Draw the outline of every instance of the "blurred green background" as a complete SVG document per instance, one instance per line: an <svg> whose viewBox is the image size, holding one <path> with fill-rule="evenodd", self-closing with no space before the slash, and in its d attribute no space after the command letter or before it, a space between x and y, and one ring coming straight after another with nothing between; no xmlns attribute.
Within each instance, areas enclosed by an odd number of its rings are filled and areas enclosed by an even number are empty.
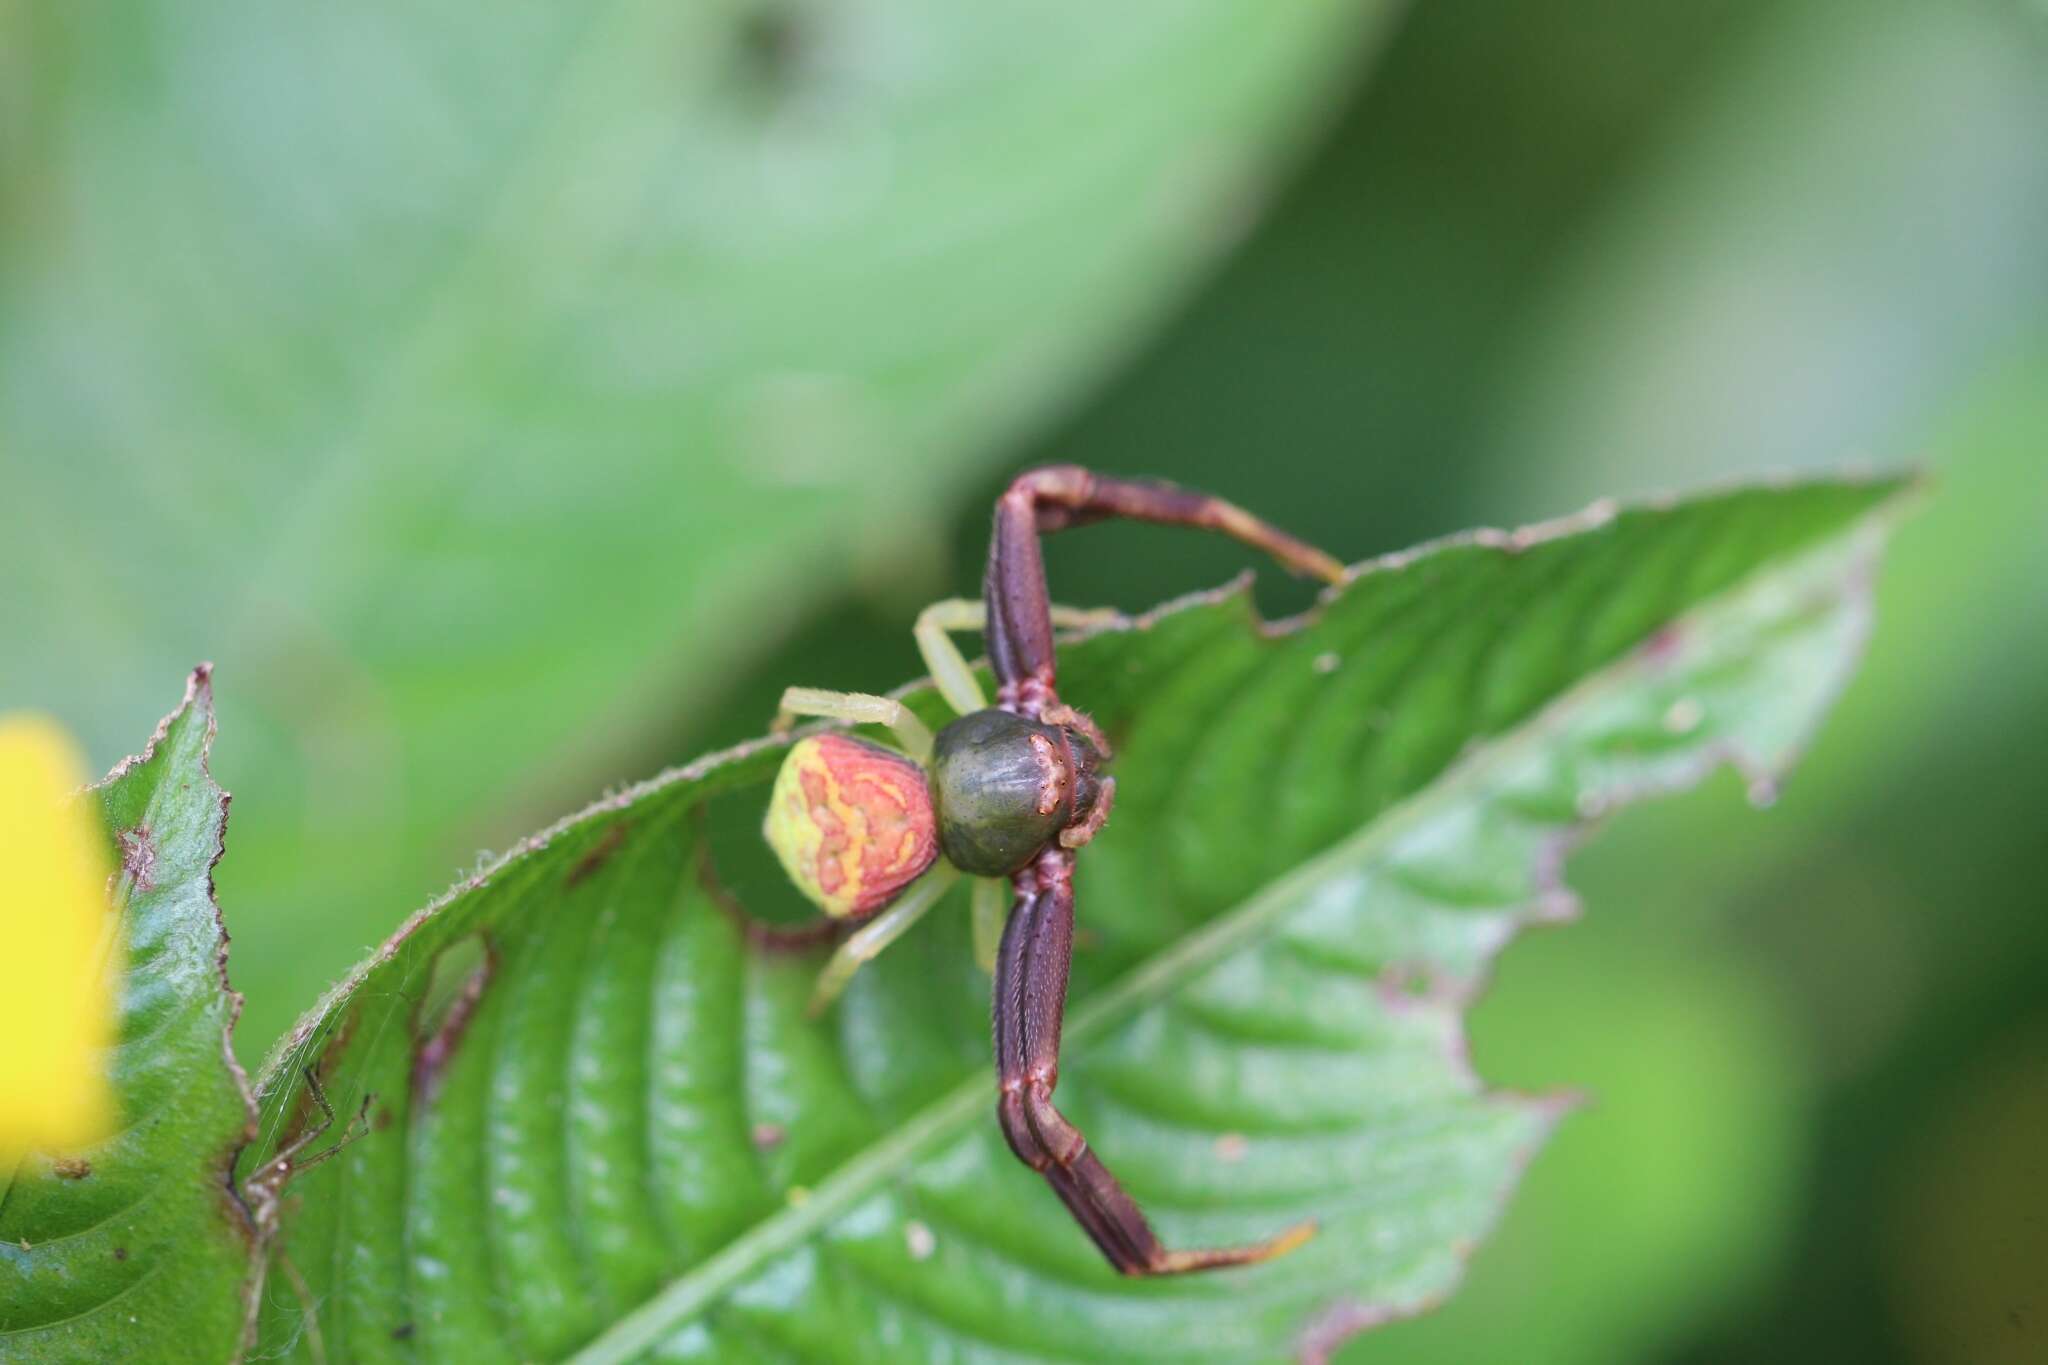
<svg viewBox="0 0 2048 1365"><path fill-rule="evenodd" d="M218 776L238 797L221 882L251 1058L345 965L479 856L614 784L760 730L783 683L885 688L919 671L906 626L917 605L976 585L989 499L1015 467L1055 457L1217 489L1353 560L1477 523L1525 523L1587 502L1791 469L1922 462L1938 477L1886 567L1870 661L1773 811L1751 812L1732 780L1625 817L1573 863L1587 917L1514 945L1473 1024L1481 1072L1502 1084L1587 1091L1448 1308L1354 1343L1347 1361L2048 1361L2048 906L2039 886L2048 675L2048 7L2022 0L1643 0L1053 4L1010 12L907 1L301 8L81 2L0 7L0 704L55 710L106 764L134 747L200 657L219 664ZM1052 541L1049 571L1061 599L1138 607L1234 573L1244 556L1198 537L1121 527ZM1300 606L1303 588L1261 578L1268 610Z"/></svg>

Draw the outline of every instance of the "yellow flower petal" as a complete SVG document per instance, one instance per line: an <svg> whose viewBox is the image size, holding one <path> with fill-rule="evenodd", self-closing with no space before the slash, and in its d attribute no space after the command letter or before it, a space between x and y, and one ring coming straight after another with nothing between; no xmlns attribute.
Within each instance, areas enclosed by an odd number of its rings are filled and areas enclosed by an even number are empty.
<svg viewBox="0 0 2048 1365"><path fill-rule="evenodd" d="M92 802L75 795L87 778L81 753L63 729L43 716L0 716L0 1162L11 1161L28 1149L71 1150L91 1144L107 1134L115 1112L105 1068L114 1025L113 970L118 925L109 905L106 843Z"/></svg>

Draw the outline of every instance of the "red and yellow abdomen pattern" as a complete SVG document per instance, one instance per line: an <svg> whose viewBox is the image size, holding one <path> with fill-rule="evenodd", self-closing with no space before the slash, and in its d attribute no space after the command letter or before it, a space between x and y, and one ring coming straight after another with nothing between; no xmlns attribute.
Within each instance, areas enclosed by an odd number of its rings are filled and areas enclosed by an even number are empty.
<svg viewBox="0 0 2048 1365"><path fill-rule="evenodd" d="M805 738L790 749L775 781L763 832L795 885L829 916L864 918L878 911L931 866L938 854L936 821L923 768L903 755L848 736L829 733Z"/></svg>

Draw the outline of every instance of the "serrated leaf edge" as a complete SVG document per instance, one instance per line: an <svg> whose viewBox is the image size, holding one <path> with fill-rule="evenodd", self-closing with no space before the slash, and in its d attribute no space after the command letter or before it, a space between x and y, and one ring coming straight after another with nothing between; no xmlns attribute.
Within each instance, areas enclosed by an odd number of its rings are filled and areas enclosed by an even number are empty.
<svg viewBox="0 0 2048 1365"><path fill-rule="evenodd" d="M244 996L231 985L229 967L231 939L218 898L214 872L224 856L232 795L216 782L209 763L218 725L212 695L213 663L203 661L189 673L182 701L161 719L140 753L120 759L103 777L84 789L88 793L101 791L153 762L172 727L197 707L205 720L200 747L200 770L218 805L219 821L207 867L207 898L216 929L215 964L219 989L228 1004L228 1017L221 1030L221 1058L242 1102L245 1118L239 1140L222 1155L219 1176L228 1204L239 1218L251 1261L244 1283L245 1324L232 1359L240 1362L255 1343L256 1307L267 1258L267 1238L259 1232L267 1223L237 1183L235 1172L240 1156L258 1134L258 1108L251 1080L235 1053L233 1034L244 1007Z"/></svg>

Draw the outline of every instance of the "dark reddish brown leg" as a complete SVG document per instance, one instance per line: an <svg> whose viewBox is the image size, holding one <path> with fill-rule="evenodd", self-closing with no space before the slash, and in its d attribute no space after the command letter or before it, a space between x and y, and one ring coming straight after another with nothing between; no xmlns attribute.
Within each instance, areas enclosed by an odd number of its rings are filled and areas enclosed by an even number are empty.
<svg viewBox="0 0 2048 1365"><path fill-rule="evenodd" d="M1003 934L994 980L993 1027L1000 1086L998 1119L1017 1157L1042 1174L1079 1224L1119 1273L1134 1276L1171 1274L1260 1261L1291 1249L1313 1235L1314 1223L1303 1223L1269 1240L1237 1247L1175 1251L1163 1247L1140 1209L1053 1102L1074 929L1073 848L1094 834L1107 814L1113 783L1104 778L1099 800L1012 879L1017 896ZM1104 477L1071 465L1027 471L997 501L986 581L986 640L999 687L998 707L1087 734L1107 753L1091 721L1062 703L1057 693L1052 627L1039 536L1112 516L1217 530L1270 553L1291 570L1337 582L1344 576L1340 563L1223 500L1165 485Z"/></svg>
<svg viewBox="0 0 2048 1365"><path fill-rule="evenodd" d="M998 1116L1006 1138L1018 1157L1043 1175L1090 1238L1120 1273L1131 1276L1164 1275L1257 1262L1292 1249L1313 1234L1314 1223L1303 1223L1269 1240L1236 1247L1174 1251L1162 1245L1138 1206L1053 1103L1073 932L1072 852L1050 849L1013 878L1019 896L1004 933L995 979L994 1032L1000 1082Z"/></svg>
<svg viewBox="0 0 2048 1365"><path fill-rule="evenodd" d="M1055 668L1048 600L1038 536L1114 516L1219 531L1267 552L1291 571L1331 582L1341 581L1344 569L1338 561L1224 500L1165 484L1101 476L1076 466L1048 466L1021 474L997 502L985 590L988 610L986 637L1003 707L1034 717L1054 696Z"/></svg>

